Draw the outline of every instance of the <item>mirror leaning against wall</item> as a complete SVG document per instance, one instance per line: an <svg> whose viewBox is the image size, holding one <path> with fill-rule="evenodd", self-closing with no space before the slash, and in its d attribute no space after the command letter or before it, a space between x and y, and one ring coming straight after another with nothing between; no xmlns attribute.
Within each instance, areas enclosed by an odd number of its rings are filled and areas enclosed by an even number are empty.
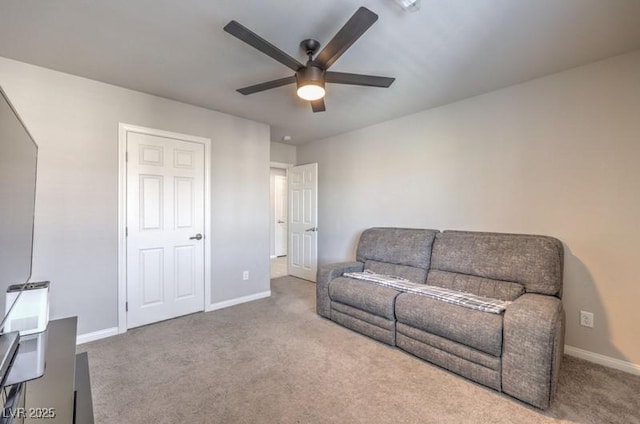
<svg viewBox="0 0 640 424"><path fill-rule="evenodd" d="M37 146L0 86L0 296L4 297L8 287L12 285L26 283L31 276L36 180ZM0 299L0 310L3 318L6 313L4 299Z"/></svg>

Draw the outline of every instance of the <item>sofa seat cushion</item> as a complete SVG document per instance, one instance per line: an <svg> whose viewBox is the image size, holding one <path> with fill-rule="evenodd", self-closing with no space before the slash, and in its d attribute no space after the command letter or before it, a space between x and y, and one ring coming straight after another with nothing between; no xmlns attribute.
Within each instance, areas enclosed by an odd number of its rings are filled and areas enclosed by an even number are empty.
<svg viewBox="0 0 640 424"><path fill-rule="evenodd" d="M342 303L390 320L395 320L394 305L396 298L401 292L389 288L345 277L338 277L330 282L329 287L329 295L332 301Z"/></svg>
<svg viewBox="0 0 640 424"><path fill-rule="evenodd" d="M415 283L399 277L377 274L369 270L365 270L362 272L345 272L343 276L389 288L402 292L425 296L441 301L485 312L489 312L497 314L502 314L511 302L493 298L489 298L442 287Z"/></svg>
<svg viewBox="0 0 640 424"><path fill-rule="evenodd" d="M503 316L471 309L422 296L409 293L402 293L396 298L395 311L397 321L410 326L465 345L494 356L501 356L502 348Z"/></svg>

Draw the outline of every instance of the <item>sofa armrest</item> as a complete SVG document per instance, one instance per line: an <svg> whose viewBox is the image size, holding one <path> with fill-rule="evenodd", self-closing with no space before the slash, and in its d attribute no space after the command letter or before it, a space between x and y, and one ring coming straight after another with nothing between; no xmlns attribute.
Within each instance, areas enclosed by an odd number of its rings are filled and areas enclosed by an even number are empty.
<svg viewBox="0 0 640 424"><path fill-rule="evenodd" d="M516 398L542 409L548 408L555 394L559 369L564 347L564 312L561 300L553 296L528 293L521 296L508 306L505 312L504 321L502 364L502 391Z"/></svg>
<svg viewBox="0 0 640 424"><path fill-rule="evenodd" d="M330 301L328 288L330 281L346 272L361 272L364 268L364 264L361 262L343 262L341 263L332 263L319 266L317 274L316 285L316 309L318 314L327 318L330 318Z"/></svg>

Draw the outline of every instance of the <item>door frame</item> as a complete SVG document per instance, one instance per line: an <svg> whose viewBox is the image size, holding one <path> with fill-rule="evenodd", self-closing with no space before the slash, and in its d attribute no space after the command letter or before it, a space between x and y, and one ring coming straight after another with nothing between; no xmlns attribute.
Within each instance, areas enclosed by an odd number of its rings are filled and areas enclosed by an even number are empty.
<svg viewBox="0 0 640 424"><path fill-rule="evenodd" d="M119 122L118 127L118 278L118 300L117 304L118 316L118 333L121 334L127 331L126 313L127 287L126 270L127 266L126 257L126 214L127 210L126 193L127 183L126 179L127 161L126 155L127 145L127 134L131 132L148 135L170 138L197 143L204 145L204 251L204 294L203 311L208 311L211 301L211 180L211 139L179 133L143 127Z"/></svg>

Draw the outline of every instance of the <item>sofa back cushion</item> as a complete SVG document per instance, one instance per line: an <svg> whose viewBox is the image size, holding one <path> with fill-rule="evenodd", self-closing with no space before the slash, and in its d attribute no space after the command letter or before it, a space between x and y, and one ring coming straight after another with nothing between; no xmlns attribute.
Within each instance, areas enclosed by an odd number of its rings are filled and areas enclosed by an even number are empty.
<svg viewBox="0 0 640 424"><path fill-rule="evenodd" d="M363 231L358 245L356 257L358 261L369 264L369 269L375 272L387 274L389 272L382 272L382 265L373 263L385 263L425 269L424 279L415 282L425 283L426 271L430 268L432 246L436 235L439 231L426 229L382 228L371 228ZM415 277L410 278L402 274L413 273L413 271L396 267L392 274L414 281Z"/></svg>
<svg viewBox="0 0 640 424"><path fill-rule="evenodd" d="M479 277L479 279L463 278L463 285L472 288L471 292L481 295L478 291L482 285L488 286L504 286L496 291L507 296L514 293L512 283L523 285L526 292L560 296L562 288L564 249L561 242L554 238L545 236L457 231L445 231L438 234L433 245L431 269L427 282L446 286L447 277L437 271Z"/></svg>

